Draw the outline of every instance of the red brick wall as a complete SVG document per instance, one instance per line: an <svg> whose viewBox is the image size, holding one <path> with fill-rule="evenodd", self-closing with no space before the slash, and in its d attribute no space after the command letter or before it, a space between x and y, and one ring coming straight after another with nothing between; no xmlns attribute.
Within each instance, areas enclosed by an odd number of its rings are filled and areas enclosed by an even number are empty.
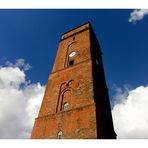
<svg viewBox="0 0 148 148"><path fill-rule="evenodd" d="M68 90L67 89L71 91L71 95L72 99L71 98L70 105L71 109L74 108L84 106L93 103L93 86L91 68L91 61L89 60L85 62L74 66L72 66L64 70L51 74L48 82L45 94L42 105L40 111L39 116L44 116L44 115L56 113L56 109L58 104L58 99L61 99L62 93L63 95L64 90ZM66 84L71 80L72 80L69 84L69 86L64 89L64 87L62 92L60 92L60 88L61 84L65 82Z"/></svg>
<svg viewBox="0 0 148 148"><path fill-rule="evenodd" d="M78 139L89 138L101 138L109 137L108 131L112 133L114 132L112 127L108 130L106 130L106 125L112 125L111 119L105 121L103 117L103 113L101 112L100 107L106 108L110 112L109 106L100 104L99 100L107 99L109 101L107 97L102 99L99 92L105 89L103 87L98 91L98 87L101 81L97 81L97 86L94 82L95 77L99 76L94 74L93 66L95 61L92 57L93 54L95 58L95 51L98 46L92 48L93 36L90 36L92 32L88 23L71 31L63 35L61 39L55 60L52 72L48 78L48 82L43 100L38 117L35 122L31 138L56 138L59 131L63 132L63 138L74 138ZM68 110L64 111L63 106L66 101L69 105L68 106ZM69 53L73 52L74 50L77 54L73 57L69 57ZM74 65L69 66L69 62L72 58L74 61ZM99 73L104 74L102 70L99 70ZM110 123L105 122L109 121Z"/></svg>
<svg viewBox="0 0 148 148"><path fill-rule="evenodd" d="M66 138L66 139L70 138L75 139L84 139L82 138L96 139L97 137L96 125L96 121L95 104L93 104L83 107L73 109L75 110L64 111L60 113L55 114L51 114L45 117L44 116L37 119L34 126L34 130L32 132L32 138L44 138L57 139L57 135L60 130L61 132L62 130L63 134L62 138Z"/></svg>
<svg viewBox="0 0 148 148"><path fill-rule="evenodd" d="M63 138L96 138L96 119L95 106L93 98L93 88L92 67L92 63L90 51L90 35L89 24L85 24L87 25L82 26L63 35L60 42L56 58L54 64L52 72L49 77L44 97L39 114L38 118L36 119L34 127L32 133L32 138L57 138L57 134L60 129L63 133ZM74 61L74 65L68 67L69 57L69 53L76 50L76 55L72 58ZM69 106L68 111L63 111L63 106L64 102L68 102Z"/></svg>
<svg viewBox="0 0 148 148"><path fill-rule="evenodd" d="M70 53L72 51L76 51L77 53L75 57L74 56L75 63L78 63L83 61L89 58L90 58L91 54L90 56L90 33L89 29L88 29L84 31L69 37L65 39L60 41L59 46L56 57L53 68L52 72L55 72L59 70L63 69L67 67L66 65L67 63L68 53ZM77 31L71 31L71 33L75 33ZM81 28L84 29L84 27ZM76 39L73 39L74 38Z"/></svg>

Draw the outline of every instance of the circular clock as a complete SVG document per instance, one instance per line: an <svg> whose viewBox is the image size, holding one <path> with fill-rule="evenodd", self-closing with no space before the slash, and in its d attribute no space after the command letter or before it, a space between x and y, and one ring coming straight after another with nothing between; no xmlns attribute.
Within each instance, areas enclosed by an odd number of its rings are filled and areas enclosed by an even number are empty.
<svg viewBox="0 0 148 148"><path fill-rule="evenodd" d="M70 53L69 56L70 57L72 57L76 55L76 52L74 51Z"/></svg>

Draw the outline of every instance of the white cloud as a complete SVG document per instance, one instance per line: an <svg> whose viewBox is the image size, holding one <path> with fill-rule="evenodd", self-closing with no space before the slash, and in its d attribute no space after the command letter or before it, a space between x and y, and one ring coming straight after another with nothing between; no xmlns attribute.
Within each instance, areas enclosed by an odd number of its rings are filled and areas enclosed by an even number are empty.
<svg viewBox="0 0 148 148"><path fill-rule="evenodd" d="M148 138L148 86L144 87L145 86L140 86L135 89L131 90L126 89L123 91L119 88L115 96L115 100L118 100L113 108L112 112L114 124L114 127L117 134L117 138Z"/></svg>
<svg viewBox="0 0 148 148"><path fill-rule="evenodd" d="M11 67L17 67L23 70L24 71L31 69L31 65L30 67L29 63L25 63L25 60L21 58L20 59L16 59L16 60L15 64L11 63L10 61L6 61L5 64L6 66Z"/></svg>
<svg viewBox="0 0 148 148"><path fill-rule="evenodd" d="M22 72L19 68L15 67L16 68L8 67L1 67L0 70L0 88L6 88L10 87L14 88L12 87L18 88L20 84L25 82L25 74L23 70Z"/></svg>
<svg viewBox="0 0 148 148"><path fill-rule="evenodd" d="M39 83L33 84L28 83L28 80L26 80L25 67L25 60L21 59L22 60L16 60L15 64L7 62L7 67L0 67L0 138L30 138L31 132L35 117L37 117L37 116L41 102L42 101L45 88L45 86L43 86Z"/></svg>
<svg viewBox="0 0 148 148"><path fill-rule="evenodd" d="M142 20L147 14L148 16L148 9L138 9L134 10L132 13L131 11L130 17L128 21L134 23L135 23L140 20Z"/></svg>

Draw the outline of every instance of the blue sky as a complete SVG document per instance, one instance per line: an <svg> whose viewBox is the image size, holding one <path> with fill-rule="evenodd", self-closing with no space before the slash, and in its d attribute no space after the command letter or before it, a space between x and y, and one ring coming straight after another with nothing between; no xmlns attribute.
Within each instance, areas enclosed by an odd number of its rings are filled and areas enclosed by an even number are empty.
<svg viewBox="0 0 148 148"><path fill-rule="evenodd" d="M36 115L37 116L43 96L48 77L52 69L58 46L62 33L66 32L86 22L90 21L100 43L103 55L103 61L106 80L109 91L112 108L112 113L115 130L119 138L148 138L148 119L147 115L148 109L148 70L147 66L148 60L148 41L147 37L148 31L148 10L140 9L141 10L117 9L72 9L39 9L29 10L22 9L14 10L1 9L0 12L0 111L0 138L29 138ZM18 129L11 128L15 126Z"/></svg>
<svg viewBox="0 0 148 148"><path fill-rule="evenodd" d="M140 21L135 24L131 23L128 21L130 14L133 10L105 10L101 9L91 10L61 10L52 9L48 10L0 10L0 64L2 64L7 60L14 62L18 58L23 58L32 66L31 70L27 72L27 78L34 82L40 82L45 85L47 81L48 76L51 71L58 46L58 42L60 39L62 33L67 31L86 22L90 21L98 39L100 43L103 54L103 59L106 79L110 92L111 98L114 92L114 86L118 86L122 87L127 84L134 88L140 85L146 85L148 81L148 76L147 78L148 70L147 66L148 60L147 56L148 54L148 43L147 39L148 29L147 30L148 22L148 18L146 17L141 21Z"/></svg>

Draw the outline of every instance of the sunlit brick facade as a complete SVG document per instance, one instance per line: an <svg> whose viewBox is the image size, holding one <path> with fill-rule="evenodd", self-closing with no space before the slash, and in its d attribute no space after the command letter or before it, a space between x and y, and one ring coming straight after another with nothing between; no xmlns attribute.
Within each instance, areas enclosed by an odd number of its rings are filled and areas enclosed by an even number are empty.
<svg viewBox="0 0 148 148"><path fill-rule="evenodd" d="M110 106L108 94L108 90L106 85L102 62L100 46L92 29L90 23L86 23L78 27L63 34L59 43L59 47L57 53L52 71L49 76L44 97L42 103L38 117L36 118L32 132L31 138L44 139L97 139L113 139L117 137L114 131Z"/></svg>

